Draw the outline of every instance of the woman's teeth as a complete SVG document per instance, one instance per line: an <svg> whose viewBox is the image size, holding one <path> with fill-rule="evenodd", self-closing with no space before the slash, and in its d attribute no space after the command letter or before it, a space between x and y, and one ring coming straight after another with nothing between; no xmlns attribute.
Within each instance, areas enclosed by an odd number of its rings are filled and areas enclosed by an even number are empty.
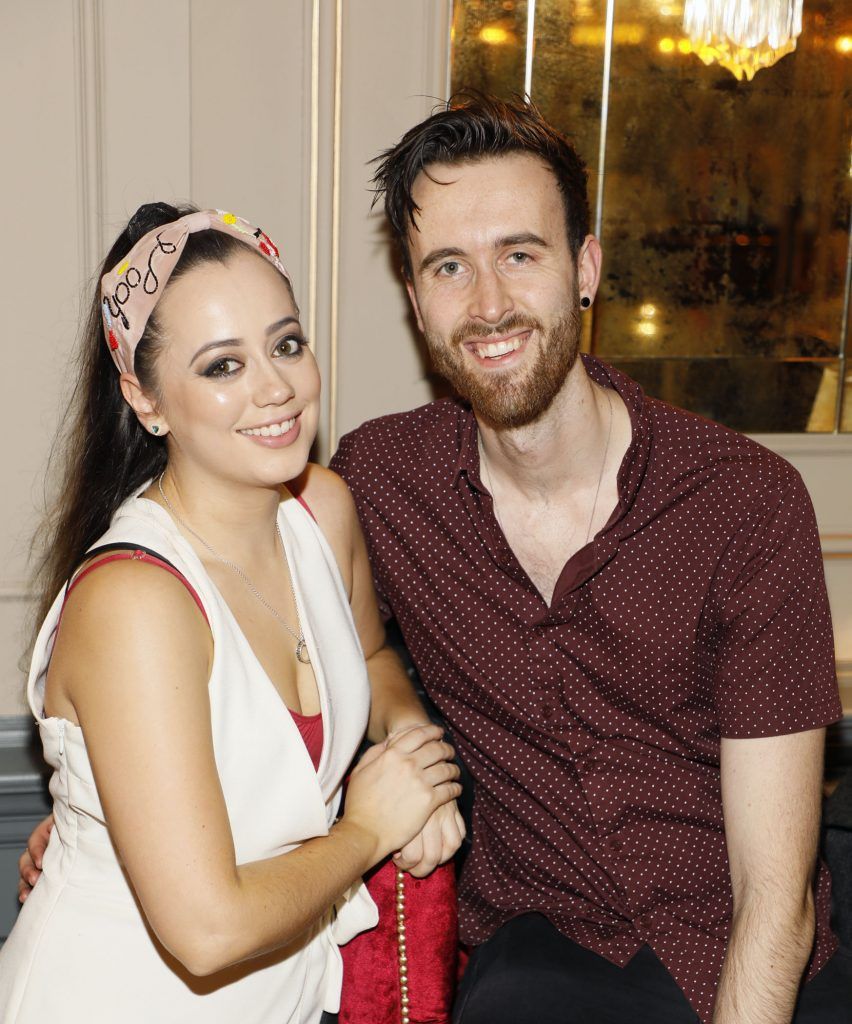
<svg viewBox="0 0 852 1024"><path fill-rule="evenodd" d="M239 431L240 433L251 436L276 437L286 433L294 427L295 423L295 418L258 428L252 428Z"/></svg>

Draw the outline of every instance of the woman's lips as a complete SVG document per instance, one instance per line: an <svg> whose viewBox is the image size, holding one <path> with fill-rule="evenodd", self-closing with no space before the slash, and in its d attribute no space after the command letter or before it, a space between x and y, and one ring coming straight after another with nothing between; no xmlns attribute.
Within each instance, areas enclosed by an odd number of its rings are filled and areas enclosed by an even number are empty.
<svg viewBox="0 0 852 1024"><path fill-rule="evenodd" d="M294 442L300 434L300 414L292 417L259 427L242 429L237 432L252 441L266 447L284 447Z"/></svg>

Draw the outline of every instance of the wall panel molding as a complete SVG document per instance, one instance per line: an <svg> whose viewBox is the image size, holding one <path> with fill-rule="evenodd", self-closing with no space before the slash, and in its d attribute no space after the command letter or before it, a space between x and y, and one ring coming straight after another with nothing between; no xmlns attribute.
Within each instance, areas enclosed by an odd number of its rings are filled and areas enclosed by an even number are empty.
<svg viewBox="0 0 852 1024"><path fill-rule="evenodd" d="M344 13L343 0L335 0L332 136L330 271L329 320L329 353L327 371L329 457L334 453L332 445L336 447L338 432L337 418L338 414L340 301L341 163L342 158L341 143L343 112L343 25Z"/></svg>
<svg viewBox="0 0 852 1024"><path fill-rule="evenodd" d="M315 457L324 463L330 454L337 408L340 307L340 242L341 220L340 198L341 158L340 136L344 115L343 82L343 30L349 13L343 0L313 0L311 12L312 26L310 60L311 89L310 96L310 228L308 240L309 260L307 299L307 331L321 372L323 387L321 418L315 448Z"/></svg>
<svg viewBox="0 0 852 1024"><path fill-rule="evenodd" d="M99 265L105 249L104 226L104 169L103 106L102 93L104 78L103 55L103 14L100 0L74 0L74 54L77 79L75 101L77 148L77 167L79 203L77 213L80 268L92 270Z"/></svg>
<svg viewBox="0 0 852 1024"><path fill-rule="evenodd" d="M309 131L309 219L307 245L308 268L306 301L307 307L306 326L308 337L313 343L316 351L318 273L319 189L319 147L320 113L319 87L320 75L320 0L312 0L311 11L311 24L309 46L310 59L306 66L306 87L310 98Z"/></svg>
<svg viewBox="0 0 852 1024"><path fill-rule="evenodd" d="M852 456L852 434L755 434L751 436L754 440L782 456L791 460L804 456L823 459L841 456Z"/></svg>
<svg viewBox="0 0 852 1024"><path fill-rule="evenodd" d="M823 559L826 560L835 560L852 559L852 534L836 533L827 533L821 532L820 537Z"/></svg>

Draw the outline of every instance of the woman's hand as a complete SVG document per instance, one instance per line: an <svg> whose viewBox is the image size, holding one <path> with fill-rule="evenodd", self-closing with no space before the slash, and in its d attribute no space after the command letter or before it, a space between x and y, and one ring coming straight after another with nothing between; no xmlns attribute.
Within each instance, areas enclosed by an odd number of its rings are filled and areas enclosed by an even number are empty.
<svg viewBox="0 0 852 1024"><path fill-rule="evenodd" d="M345 811L342 822L360 829L372 838L376 862L391 853L406 847L440 808L453 802L461 793L458 767L452 763L453 748L441 740L442 728L432 725L425 725L405 730L372 747L353 770L348 786Z"/></svg>
<svg viewBox="0 0 852 1024"><path fill-rule="evenodd" d="M48 844L49 839L54 823L53 815L49 815L38 824L28 839L27 847L20 857L18 863L19 868L18 897L20 904L25 901L41 875L43 856Z"/></svg>

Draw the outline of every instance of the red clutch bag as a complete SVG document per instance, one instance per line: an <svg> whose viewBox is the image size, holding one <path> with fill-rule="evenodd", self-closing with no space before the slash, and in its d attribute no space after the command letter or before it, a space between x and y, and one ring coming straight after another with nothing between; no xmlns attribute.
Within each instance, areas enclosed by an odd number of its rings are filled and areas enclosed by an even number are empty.
<svg viewBox="0 0 852 1024"><path fill-rule="evenodd" d="M458 961L457 905L454 865L450 863L441 866L422 880L396 869L392 861L387 861L366 878L367 887L379 911L379 923L375 928L358 935L341 949L343 960L343 983L338 1024L450 1024Z"/></svg>

